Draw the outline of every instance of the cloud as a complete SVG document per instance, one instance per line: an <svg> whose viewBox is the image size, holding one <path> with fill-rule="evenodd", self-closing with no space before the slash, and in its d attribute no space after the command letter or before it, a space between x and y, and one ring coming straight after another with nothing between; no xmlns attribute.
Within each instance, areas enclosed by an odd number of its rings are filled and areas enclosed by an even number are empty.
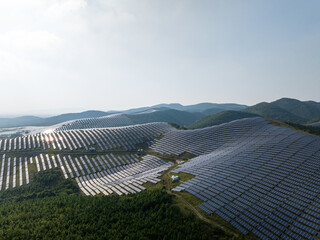
<svg viewBox="0 0 320 240"><path fill-rule="evenodd" d="M27 0L0 0L0 43L0 75L1 87L0 102L4 102L14 94L16 101L9 101L1 111L16 111L30 108L35 100L42 99L33 108L53 110L63 107L72 108L79 105L83 109L96 109L125 108L134 106L155 104L164 101L191 103L202 101L231 101L236 98L244 99L240 92L249 97L247 86L263 85L272 88L276 83L288 78L286 86L303 74L306 79L314 74L314 84L318 75L319 49L316 39L297 43L297 38L305 37L306 33L293 31L289 37L280 34L283 30L277 27L284 21L294 30L300 21L299 17L286 18L282 11L272 18L263 8L270 3L233 5L228 1L205 1L199 5L195 1L143 0ZM303 15L303 18L318 19L319 14L314 9L314 13ZM318 23L312 28L303 28L311 33L319 32ZM275 97L265 90L270 96L267 100ZM266 97L260 91L256 91L262 97ZM247 103L256 101L248 98ZM310 62L306 67L305 58ZM48 90L52 97L47 98ZM313 95L318 96L318 92L314 91ZM23 95L28 91L28 96Z"/></svg>
<svg viewBox="0 0 320 240"><path fill-rule="evenodd" d="M53 33L46 31L34 31L34 32L22 30L15 30L0 34L0 47L3 49L10 49L11 51L32 50L37 49L43 51L49 50L53 47L58 45L62 43L62 39L57 36Z"/></svg>
<svg viewBox="0 0 320 240"><path fill-rule="evenodd" d="M63 1L56 1L46 9L45 14L48 17L57 18L61 18L74 13L78 11L87 7L87 5L86 1L82 0L65 0Z"/></svg>

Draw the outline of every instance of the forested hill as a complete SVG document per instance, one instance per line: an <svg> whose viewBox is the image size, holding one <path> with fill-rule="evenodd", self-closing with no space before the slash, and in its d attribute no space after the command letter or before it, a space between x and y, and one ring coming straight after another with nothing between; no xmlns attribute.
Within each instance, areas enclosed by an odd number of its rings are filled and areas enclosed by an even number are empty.
<svg viewBox="0 0 320 240"><path fill-rule="evenodd" d="M183 214L173 201L173 196L162 190L154 190L123 196L105 196L87 197L80 194L76 183L72 180L63 180L60 170L55 169L37 173L34 177L33 181L28 185L0 192L0 233L1 239L57 239L112 239L206 239L228 239L229 237L223 230L210 227L192 214Z"/></svg>
<svg viewBox="0 0 320 240"><path fill-rule="evenodd" d="M294 99L287 98L283 98L270 103L263 102L243 110L242 111L244 112L257 114L263 117L283 122L304 123L320 118L320 103L315 102L311 101L301 101Z"/></svg>
<svg viewBox="0 0 320 240"><path fill-rule="evenodd" d="M244 118L257 117L258 115L256 114L243 112L237 111L226 111L208 116L207 116L197 121L188 127L191 129L194 129L207 127L229 122L235 120Z"/></svg>
<svg viewBox="0 0 320 240"><path fill-rule="evenodd" d="M199 112L190 112L182 111L171 109L164 109L166 110L161 110L148 113L137 114L127 115L127 117L131 119L134 123L139 124L154 122L171 122L179 125L186 126L191 124L205 116L205 115Z"/></svg>

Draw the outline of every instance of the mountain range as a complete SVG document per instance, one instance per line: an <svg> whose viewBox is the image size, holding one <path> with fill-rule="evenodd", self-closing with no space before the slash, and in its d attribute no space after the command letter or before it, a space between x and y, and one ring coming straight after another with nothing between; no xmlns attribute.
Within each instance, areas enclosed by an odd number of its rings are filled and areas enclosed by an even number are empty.
<svg viewBox="0 0 320 240"><path fill-rule="evenodd" d="M149 107L144 107L126 110L124 111L97 111L91 110L79 113L68 113L50 117L44 118L33 116L25 116L13 118L0 118L0 128L4 128L26 126L49 126L72 120L88 118L95 118L107 116L113 114L123 114L130 115L134 122L138 121L140 123L159 121L173 122L182 125L189 125L207 115L228 110L241 110L247 108L247 106L238 104L226 104L206 103L184 106L180 104L175 103L171 104L161 104Z"/></svg>
<svg viewBox="0 0 320 240"><path fill-rule="evenodd" d="M79 119L104 117L114 114L121 114L131 119L133 123L164 122L169 122L193 129L206 127L223 123L238 119L252 117L261 116L265 118L283 122L288 122L300 124L305 124L319 121L320 117L320 103L313 101L300 101L296 99L286 98L282 98L272 102L262 102L252 106L248 106L234 103L227 104L207 103L202 103L184 106L178 103L164 104L160 104L148 107L135 108L122 111L97 111L93 110L77 113L68 113L45 118L34 116L25 116L14 118L0 118L0 128L18 127L27 126L49 126Z"/></svg>
<svg viewBox="0 0 320 240"><path fill-rule="evenodd" d="M316 126L320 126L318 123L320 118L320 103L312 101L300 101L296 99L284 98L268 103L264 102L248 107L239 111L225 111L214 114L203 118L195 122L188 127L192 129L201 128L228 122L239 119L251 117L255 117L260 116L265 118L282 122L294 123L299 124L304 124L314 122L312 125Z"/></svg>
<svg viewBox="0 0 320 240"><path fill-rule="evenodd" d="M285 98L280 99L270 103L263 102L243 110L241 111L245 112L257 114L263 117L283 122L291 122L296 123L303 124L316 119L320 119L320 103L312 101L300 101L295 99Z"/></svg>

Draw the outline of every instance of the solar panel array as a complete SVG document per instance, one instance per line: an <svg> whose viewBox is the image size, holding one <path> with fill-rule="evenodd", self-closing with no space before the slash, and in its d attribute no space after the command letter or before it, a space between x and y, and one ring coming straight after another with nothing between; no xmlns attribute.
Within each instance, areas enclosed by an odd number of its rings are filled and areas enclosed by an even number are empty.
<svg viewBox="0 0 320 240"><path fill-rule="evenodd" d="M58 155L41 154L30 158L30 163L35 163L38 172L56 167L60 167L61 168L65 178L73 178L94 173L103 171L109 169L115 168L134 163L139 162L138 155L136 154L129 154L115 155L112 153L107 153L109 154L95 155L96 156L81 155L74 157L70 155L64 155L56 154Z"/></svg>
<svg viewBox="0 0 320 240"><path fill-rule="evenodd" d="M0 191L29 183L29 172L31 168L42 171L53 168L60 168L65 178L74 178L85 195L110 194L124 194L140 192L145 189L142 185L146 182L158 183L160 174L174 164L148 154L141 158L135 153L144 143L157 153L178 155L188 152L198 156L179 166L175 173L184 172L194 175L194 178L173 189L175 191L187 191L204 201L198 207L209 214L215 213L230 223L244 234L252 233L262 239L320 239L320 138L273 125L261 118L243 119L220 125L196 130L176 130L166 123L156 123L110 128L94 128L95 123L81 122L77 125L70 125L70 129L84 126L88 129L65 130L0 140ZM20 157L27 153L33 153L35 149L40 153L31 157ZM98 150L96 154L85 154L93 146ZM78 153L70 155L70 151Z"/></svg>
<svg viewBox="0 0 320 240"><path fill-rule="evenodd" d="M70 121L62 124L60 124L56 127L55 131L71 130L80 129L100 128L115 127L132 125L134 124L132 120L125 115L123 114L114 114L112 115L103 117L95 118L89 118Z"/></svg>
<svg viewBox="0 0 320 240"><path fill-rule="evenodd" d="M175 129L165 134L163 138L155 141L155 143L150 147L155 151L162 154L170 154L179 155L185 152L191 153L197 156L211 152L218 148L227 142L231 142L240 138L246 138L250 133L254 133L258 129L260 129L269 124L261 118L249 118L247 119L243 119L220 125L216 126L193 130L177 130Z"/></svg>
<svg viewBox="0 0 320 240"><path fill-rule="evenodd" d="M143 158L142 161L129 164L121 167L108 169L104 171L93 174L81 176L76 178L76 180L82 191L87 195L95 195L101 193L107 195L114 193L119 195L131 193L136 193L146 189L141 185L148 182L156 183L160 181L159 176L161 175L160 172L167 170L174 163L167 163L159 158L152 156L148 155Z"/></svg>
<svg viewBox="0 0 320 240"><path fill-rule="evenodd" d="M145 189L142 185L147 182L157 183L161 180L156 177L160 176L159 172L166 170L174 164L165 162L159 158L153 156L147 155L140 161L137 154L127 154L119 156L111 154L99 155L90 158L86 155L77 157L56 155L41 154L30 158L14 157L8 157L4 154L0 163L0 190L5 190L26 184L29 184L29 169L31 164L35 164L38 172L59 167L62 171L65 178L75 178L81 190L87 195L95 195L101 193L107 195L114 193L119 195L139 192Z"/></svg>
<svg viewBox="0 0 320 240"><path fill-rule="evenodd" d="M38 172L54 168L60 168L65 178L74 178L83 192L88 195L95 195L101 193L108 195L112 193L119 194L135 193L144 189L142 184L148 181L155 183L159 181L158 177L160 172L166 169L172 165L156 157L149 156L145 156L141 159L136 153L142 144L150 145L154 139L169 131L172 127L166 123L153 123L138 125L112 128L73 130L54 132L0 140L0 175L0 190L5 190L9 188L13 188L29 183L29 169L33 168ZM97 153L86 154L92 145L98 149ZM19 157L26 155L30 157ZM35 156L34 153L40 153Z"/></svg>
<svg viewBox="0 0 320 240"><path fill-rule="evenodd" d="M0 157L1 161L0 162L0 191L5 190L9 188L13 188L17 186L21 186L25 184L29 184L29 178L28 159L25 157L8 157L7 158L5 154L1 156Z"/></svg>
<svg viewBox="0 0 320 240"><path fill-rule="evenodd" d="M209 214L215 213L230 223L244 234L251 232L262 239L313 239L320 238L320 138L297 132L290 129L273 126L263 119L248 119L241 122L248 121L252 126L232 141L225 141L217 146L213 152L192 159L180 166L175 172L184 172L195 175L195 178L185 182L172 190L177 191L187 191L204 201L198 207ZM239 121L230 123L231 127L237 125ZM216 130L222 139L223 135ZM187 150L190 145L186 145Z"/></svg>
<svg viewBox="0 0 320 240"><path fill-rule="evenodd" d="M19 151L23 151L35 149L39 149L44 150L48 149L55 150L72 150L83 149L87 150L92 146L98 147L101 150L105 151L115 149L131 150L136 149L137 144L145 143L150 144L153 140L155 138L170 130L172 128L166 123L149 123L151 124L146 124L113 128L92 129L76 130L64 131L48 133L43 133L21 137L0 140L0 152Z"/></svg>

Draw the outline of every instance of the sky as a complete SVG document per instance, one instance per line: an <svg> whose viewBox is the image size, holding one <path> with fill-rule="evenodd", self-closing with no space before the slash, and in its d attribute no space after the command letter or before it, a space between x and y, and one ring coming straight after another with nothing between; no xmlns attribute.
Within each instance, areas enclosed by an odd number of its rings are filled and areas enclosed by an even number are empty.
<svg viewBox="0 0 320 240"><path fill-rule="evenodd" d="M226 103L234 102L241 104L252 105L264 101L270 102L282 97L289 97L304 100L320 101L320 0L267 0L207 0L120 0L0 0L0 115L47 115L88 110L120 110L163 103L180 103L185 105L203 102Z"/></svg>

